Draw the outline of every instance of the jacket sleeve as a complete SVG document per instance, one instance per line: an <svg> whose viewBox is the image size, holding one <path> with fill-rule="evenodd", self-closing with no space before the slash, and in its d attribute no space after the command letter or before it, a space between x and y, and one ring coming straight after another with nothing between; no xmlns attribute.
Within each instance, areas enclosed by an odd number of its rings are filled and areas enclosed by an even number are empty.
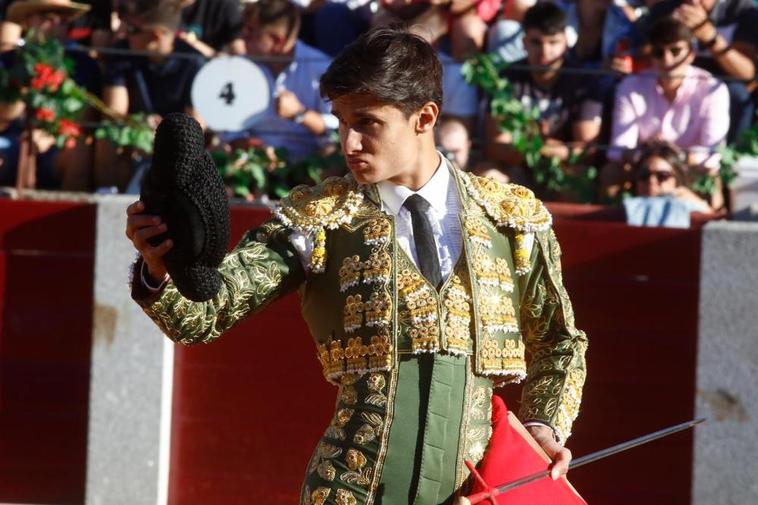
<svg viewBox="0 0 758 505"><path fill-rule="evenodd" d="M524 283L520 313L522 331L527 353L527 379L522 392L522 401L519 416L524 422L535 421L546 424L554 429L557 438L563 444L570 435L572 424L578 414L586 374L585 357L587 342L586 335L575 327L573 310L562 280L559 245L552 229L537 233L531 257L532 269Z"/></svg>
<svg viewBox="0 0 758 505"><path fill-rule="evenodd" d="M157 294L150 293L140 286L139 264L134 268L132 296L148 315L170 339L178 343L187 344L208 343L249 315L263 308L273 301L295 290L305 280L305 272L295 251L288 239L291 231L276 220L272 220L246 234L232 252L226 256L219 268L222 279L222 287L214 298L205 302L193 302L183 297L171 281Z"/></svg>

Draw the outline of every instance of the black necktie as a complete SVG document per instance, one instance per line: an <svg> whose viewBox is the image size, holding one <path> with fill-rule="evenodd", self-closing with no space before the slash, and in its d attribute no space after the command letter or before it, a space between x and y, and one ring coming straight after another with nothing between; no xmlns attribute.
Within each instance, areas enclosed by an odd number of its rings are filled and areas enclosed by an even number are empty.
<svg viewBox="0 0 758 505"><path fill-rule="evenodd" d="M431 205L424 198L417 194L414 194L406 199L403 206L409 210L411 215L413 234L420 271L435 288L438 288L442 280L437 250L431 227L426 213Z"/></svg>

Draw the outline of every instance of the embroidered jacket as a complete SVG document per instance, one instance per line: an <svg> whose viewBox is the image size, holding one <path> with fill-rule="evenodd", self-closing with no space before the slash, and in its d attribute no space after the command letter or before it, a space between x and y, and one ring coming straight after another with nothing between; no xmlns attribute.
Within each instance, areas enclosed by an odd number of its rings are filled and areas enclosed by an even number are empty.
<svg viewBox="0 0 758 505"><path fill-rule="evenodd" d="M243 318L281 296L300 288L303 315L316 342L318 357L327 380L342 385L394 369L398 352L451 354L471 356L475 375L492 378L498 384L525 380L520 418L539 421L553 427L560 440L566 441L578 411L585 374L584 356L587 344L584 334L575 328L573 312L561 278L559 246L551 229L551 215L526 187L506 185L455 170L455 181L462 201L463 269L457 269L437 296L413 268L399 268L402 252L394 239L394 220L382 212L378 194L374 187L359 187L350 177L329 179L314 187L295 187L277 210L273 219L247 234L222 263L223 287L215 299L201 304L184 299L170 282L157 299L140 302L148 316L173 340L185 344L210 342ZM315 240L308 273L288 240L293 230L307 234ZM410 349L398 349L398 336L401 326L410 333Z"/></svg>

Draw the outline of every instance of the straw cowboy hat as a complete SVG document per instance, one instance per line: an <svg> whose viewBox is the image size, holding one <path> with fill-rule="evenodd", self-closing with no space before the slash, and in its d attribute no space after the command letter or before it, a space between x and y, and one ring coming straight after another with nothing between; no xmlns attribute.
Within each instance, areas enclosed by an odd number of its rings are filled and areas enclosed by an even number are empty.
<svg viewBox="0 0 758 505"><path fill-rule="evenodd" d="M67 0L17 0L9 5L6 15L6 19L11 22L20 23L30 15L42 12L57 12L69 19L75 18L90 10L90 5L74 2Z"/></svg>

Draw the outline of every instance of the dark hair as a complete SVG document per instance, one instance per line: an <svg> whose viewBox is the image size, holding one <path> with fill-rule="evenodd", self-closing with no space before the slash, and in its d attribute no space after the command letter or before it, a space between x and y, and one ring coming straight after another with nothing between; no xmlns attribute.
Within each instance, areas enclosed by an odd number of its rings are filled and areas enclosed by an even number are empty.
<svg viewBox="0 0 758 505"><path fill-rule="evenodd" d="M178 29L181 23L181 15L182 9L179 0L134 0L126 4L127 18L149 26L160 26L168 29L173 32Z"/></svg>
<svg viewBox="0 0 758 505"><path fill-rule="evenodd" d="M635 173L639 173L646 166L646 162L654 157L660 158L667 162L672 168L674 176L678 185L684 184L684 153L676 146L668 142L660 141L651 141L640 146L641 153L635 168Z"/></svg>
<svg viewBox="0 0 758 505"><path fill-rule="evenodd" d="M535 29L546 35L552 35L565 31L567 24L567 17L565 12L556 4L548 1L542 1L537 3L528 9L525 14L522 23L524 31L531 29Z"/></svg>
<svg viewBox="0 0 758 505"><path fill-rule="evenodd" d="M685 24L670 16L661 18L654 22L649 31L649 43L654 46L658 47L682 41L686 41L691 48L693 35L691 30Z"/></svg>
<svg viewBox="0 0 758 505"><path fill-rule="evenodd" d="M442 81L442 67L435 51L427 41L400 26L391 26L372 29L362 35L339 53L322 76L320 82L322 96L334 100L342 96L356 94L367 94L379 101L396 107L409 116L430 101L436 103L441 109L443 100Z"/></svg>
<svg viewBox="0 0 758 505"><path fill-rule="evenodd" d="M255 19L260 26L266 26L277 23L283 20L287 21L287 35L290 36L300 28L300 11L297 5L289 0L260 0L246 5L243 12L244 20Z"/></svg>

